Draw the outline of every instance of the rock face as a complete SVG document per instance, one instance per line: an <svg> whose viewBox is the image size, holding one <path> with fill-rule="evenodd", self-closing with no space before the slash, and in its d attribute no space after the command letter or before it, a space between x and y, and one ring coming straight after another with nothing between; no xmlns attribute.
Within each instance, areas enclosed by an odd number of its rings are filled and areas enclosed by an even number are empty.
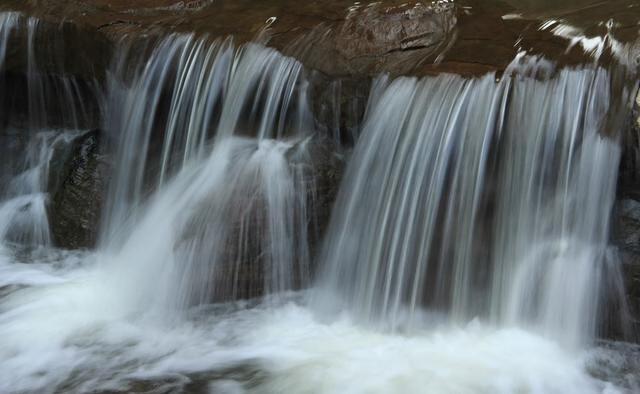
<svg viewBox="0 0 640 394"><path fill-rule="evenodd" d="M616 211L616 226L614 230L619 251L618 255L622 264L621 269L622 277L626 295L626 308L629 314L623 317L622 327L613 330L614 337L637 341L640 333L640 201L634 200L629 198L625 198L619 202Z"/></svg>
<svg viewBox="0 0 640 394"><path fill-rule="evenodd" d="M95 130L86 133L76 140L68 159L59 171L59 184L52 192L49 207L50 226L54 244L59 247L72 249L81 248L91 248L95 246L100 225L100 217L108 181L109 167L106 157L101 154L100 147L102 138L99 130Z"/></svg>
<svg viewBox="0 0 640 394"><path fill-rule="evenodd" d="M622 153L618 183L618 199L614 212L613 242L619 249L619 255L622 271L623 284L626 294L626 305L629 315L625 316L627 325L625 333L622 329L615 330L618 336L640 342L640 139L640 95L638 95L634 103L630 118L626 124L622 125L623 130L622 137Z"/></svg>

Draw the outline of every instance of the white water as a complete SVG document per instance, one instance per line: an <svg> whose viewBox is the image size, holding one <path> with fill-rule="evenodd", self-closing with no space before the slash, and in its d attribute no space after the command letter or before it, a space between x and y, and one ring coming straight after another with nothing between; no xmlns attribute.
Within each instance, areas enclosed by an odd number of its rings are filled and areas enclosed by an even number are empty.
<svg viewBox="0 0 640 394"><path fill-rule="evenodd" d="M129 75L126 61L116 62L110 81L106 128L121 147L101 250L85 254L42 249L23 261L19 248L0 248L0 393L154 392L275 393L612 393L637 391L637 376L625 371L624 355L583 345L593 333L593 309L582 306L595 292L606 244L608 214L618 153L617 144L599 136L591 118L575 123L577 113L599 118L606 72L598 70L564 71L554 80L508 79L496 84L494 75L470 81L451 76L380 83L370 104L365 128L344 185L332 228L324 263L328 271L322 284L310 294L290 291L309 284L305 205L308 184L290 156L306 156L307 134L313 131L305 106L305 84L299 64L268 49L252 45L236 50L230 44L174 35L161 41ZM475 244L485 242L476 233L490 176L502 180L494 185L502 200L489 239L517 260L491 253L491 268L501 272L478 282ZM433 289L425 263L412 248L423 258L433 256L444 274ZM540 259L536 253L547 241L541 235L552 235L557 259ZM446 213L444 239L436 239L437 207ZM576 300L564 296L568 274L585 280L570 283L580 297ZM560 164L562 176L540 179L544 167ZM268 298L214 305L211 300L233 300L264 293ZM432 307L414 294L431 292L443 302ZM550 264L549 278L535 278L540 264ZM530 139L531 149L519 154L517 138ZM479 283L497 288L489 295L475 292ZM551 218L546 228L533 223L530 216ZM514 204L528 225L515 225ZM533 154L549 146L560 152L546 156ZM334 314L317 313L319 304L338 311ZM248 284L241 281L246 271L258 273ZM492 153L491 145L501 138L501 154ZM567 338L557 334L556 322L567 328ZM544 204L530 197L544 191ZM160 135L162 144L154 153L152 144ZM577 313L557 318L578 305ZM430 253L427 240L440 246ZM9 223L0 211L0 227ZM569 268L562 262L582 262Z"/></svg>
<svg viewBox="0 0 640 394"><path fill-rule="evenodd" d="M443 326L435 329L428 324L411 336L379 333L359 326L345 316L331 323L319 322L302 301L275 306L270 300L262 305L234 305L190 311L190 319L167 325L147 314L128 315L109 299L110 288L90 271L79 277L76 269L73 279L57 274L40 279L41 283L65 280L65 284L49 284L15 293L3 302L3 313L0 319L0 333L4 345L1 350L0 389L4 392L82 392L112 389L126 391L133 387L145 387L148 392L162 392L161 388L196 393L198 385L224 387L235 392L276 393L549 393L618 393L613 385L594 379L584 371L593 354L569 353L554 343L522 330L493 328L474 322L462 327Z"/></svg>

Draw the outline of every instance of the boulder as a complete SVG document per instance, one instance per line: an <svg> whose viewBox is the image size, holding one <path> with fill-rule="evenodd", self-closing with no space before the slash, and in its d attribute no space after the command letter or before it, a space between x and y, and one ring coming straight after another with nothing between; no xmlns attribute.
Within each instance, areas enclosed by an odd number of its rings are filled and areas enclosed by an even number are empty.
<svg viewBox="0 0 640 394"><path fill-rule="evenodd" d="M101 145L103 137L98 129L88 132L76 139L68 159L58 173L59 184L51 193L48 211L52 237L56 246L70 249L91 248L96 245L102 211L109 175L109 166L107 158L101 154Z"/></svg>

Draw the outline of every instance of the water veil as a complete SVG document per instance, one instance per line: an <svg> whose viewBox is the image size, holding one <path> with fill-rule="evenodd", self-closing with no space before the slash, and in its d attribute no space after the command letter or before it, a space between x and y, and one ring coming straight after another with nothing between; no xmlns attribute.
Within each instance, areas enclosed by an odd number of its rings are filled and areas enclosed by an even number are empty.
<svg viewBox="0 0 640 394"><path fill-rule="evenodd" d="M472 80L450 75L420 80L403 78L390 82L373 106L346 176L322 258L324 291L339 293L343 303L365 319L395 330L409 330L418 309L437 310L459 324L480 317L499 325L522 325L535 328L563 341L591 341L595 335L603 279L617 270L609 245L609 218L614 204L620 148L616 137L603 135L609 103L609 76L604 69L561 70L553 76L540 79L519 76L516 64L497 82L495 74ZM540 61L536 68L548 73L549 65Z"/></svg>
<svg viewBox="0 0 640 394"><path fill-rule="evenodd" d="M140 302L123 302L144 310L156 308L162 314L181 311L190 306L277 293L308 286L310 280L307 232L308 222L307 198L313 185L306 169L306 142L314 130L306 104L306 86L300 63L253 43L236 49L230 41L214 41L187 35L174 35L163 39L153 47L149 56L132 74L128 67L134 50L123 48L124 56L116 61L111 78L106 129L116 133L110 137L119 144L117 155L119 163L112 185L103 242L105 251L116 256L104 266L114 276L108 281L118 284L118 294Z"/></svg>

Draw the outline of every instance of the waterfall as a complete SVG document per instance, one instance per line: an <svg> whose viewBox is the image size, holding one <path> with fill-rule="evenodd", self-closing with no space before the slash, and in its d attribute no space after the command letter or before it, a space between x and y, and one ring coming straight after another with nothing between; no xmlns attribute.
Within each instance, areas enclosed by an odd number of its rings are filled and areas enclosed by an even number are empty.
<svg viewBox="0 0 640 394"><path fill-rule="evenodd" d="M370 84L322 75L264 45L185 33L128 37L114 44L111 62L98 74L66 71L64 40L42 20L4 12L0 16L0 233L0 393L162 392L315 393L539 393L614 394L637 391L640 375L635 372L640 348L598 338L611 293L624 294L615 248L609 244L622 144L615 120L626 104L611 71L594 65L560 69L547 60L519 55L503 73L470 78L447 74L420 78L379 76ZM58 244L60 211L82 211L81 203L94 204L101 217L82 216L79 230L99 232L94 250L65 250ZM342 102L344 92L359 96L351 102ZM346 172L331 163L347 161Z"/></svg>
<svg viewBox="0 0 640 394"><path fill-rule="evenodd" d="M464 322L480 316L500 324L538 326L553 337L579 342L595 335L600 287L606 270L617 269L608 252L609 217L613 206L620 149L615 137L602 135L609 102L609 76L602 68L561 69L552 77L537 78L521 76L515 68L498 80L494 74L471 80L451 75L420 79L400 78L389 84L374 103L352 158L337 202L320 266L325 267L322 290L340 294L341 302L369 321L377 321L393 329L406 329L417 308L430 308L448 313L454 321ZM549 65L543 62L536 68L547 75Z"/></svg>
<svg viewBox="0 0 640 394"><path fill-rule="evenodd" d="M308 218L307 199L312 187L305 165L307 140L314 130L306 106L306 85L299 62L253 43L236 49L232 43L185 35L170 35L154 45L148 60L141 60L138 68L131 72L129 51L114 63L104 127L118 143L118 165L108 204L105 247L118 252L120 283L129 283L135 293L148 300L152 299L171 309L218 300L237 299L264 294L272 294L307 286L309 282ZM150 287L146 289L142 281L148 281Z"/></svg>

